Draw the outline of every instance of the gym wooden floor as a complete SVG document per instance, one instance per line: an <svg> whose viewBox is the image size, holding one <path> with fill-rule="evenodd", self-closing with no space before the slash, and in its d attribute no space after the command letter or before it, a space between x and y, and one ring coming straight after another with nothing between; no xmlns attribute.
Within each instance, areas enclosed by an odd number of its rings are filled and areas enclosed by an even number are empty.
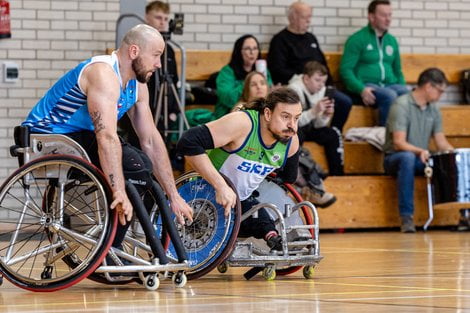
<svg viewBox="0 0 470 313"><path fill-rule="evenodd" d="M52 293L34 293L22 290L6 282L0 288L0 312L180 312L184 313L211 312L346 312L470 312L470 233L458 233L445 230L413 234L402 234L398 232L328 233L320 235L321 251L324 258L316 268L315 279L305 280L300 272L268 282L259 275L247 282L242 276L246 268L231 268L224 275L215 271L203 278L189 282L184 288L176 288L168 281L163 281L157 291L151 292L136 284L117 287L99 284L86 280L68 289Z"/></svg>

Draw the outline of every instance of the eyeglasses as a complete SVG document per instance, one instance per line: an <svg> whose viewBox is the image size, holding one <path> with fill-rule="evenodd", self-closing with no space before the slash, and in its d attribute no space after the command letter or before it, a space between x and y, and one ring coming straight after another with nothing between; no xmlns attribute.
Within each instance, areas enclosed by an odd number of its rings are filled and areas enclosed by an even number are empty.
<svg viewBox="0 0 470 313"><path fill-rule="evenodd" d="M246 47L241 49L243 50L241 51L248 52L255 52L259 51L259 48L257 47Z"/></svg>
<svg viewBox="0 0 470 313"><path fill-rule="evenodd" d="M445 88L443 88L434 84L431 84L433 88L434 88L441 94L445 92Z"/></svg>

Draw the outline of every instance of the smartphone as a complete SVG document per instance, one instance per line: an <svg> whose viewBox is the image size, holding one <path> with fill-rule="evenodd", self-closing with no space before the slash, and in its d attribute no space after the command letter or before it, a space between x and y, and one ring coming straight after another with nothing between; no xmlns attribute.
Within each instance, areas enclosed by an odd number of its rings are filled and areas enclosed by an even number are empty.
<svg viewBox="0 0 470 313"><path fill-rule="evenodd" d="M333 98L335 91L335 87L331 86L327 86L326 89L324 97L326 97L330 99L334 99Z"/></svg>

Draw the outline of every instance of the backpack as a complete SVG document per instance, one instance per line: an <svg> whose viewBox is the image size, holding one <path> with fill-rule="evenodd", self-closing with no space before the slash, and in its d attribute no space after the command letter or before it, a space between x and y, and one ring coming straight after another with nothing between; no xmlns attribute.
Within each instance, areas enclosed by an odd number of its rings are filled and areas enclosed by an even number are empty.
<svg viewBox="0 0 470 313"><path fill-rule="evenodd" d="M300 148L299 163L299 171L302 177L309 187L318 191L324 191L323 180L327 178L327 173L314 161L309 151L303 147Z"/></svg>
<svg viewBox="0 0 470 313"><path fill-rule="evenodd" d="M461 82L460 80L462 91L462 95L463 103L468 104L470 104L470 69L467 69L462 71Z"/></svg>
<svg viewBox="0 0 470 313"><path fill-rule="evenodd" d="M192 87L192 92L194 96L194 104L216 104L218 100L216 89L216 79L219 72L216 72L211 74L207 81L205 82L204 86L196 86Z"/></svg>

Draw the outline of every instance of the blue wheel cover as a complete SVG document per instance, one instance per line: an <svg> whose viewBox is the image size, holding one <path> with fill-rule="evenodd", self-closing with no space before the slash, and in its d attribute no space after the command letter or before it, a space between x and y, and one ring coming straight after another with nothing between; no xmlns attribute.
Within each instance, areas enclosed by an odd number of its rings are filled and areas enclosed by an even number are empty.
<svg viewBox="0 0 470 313"><path fill-rule="evenodd" d="M191 268L189 272L202 269L211 264L216 260L224 250L230 240L234 223L234 216L233 208L229 217L225 218L224 213L224 208L215 202L215 189L204 179L198 177L188 181L179 187L178 191L181 196L194 210L193 220L193 224L183 226L176 223L176 216L172 215L181 237L188 256L188 261ZM176 258L176 252L171 242L167 251L169 257ZM157 234L161 234L161 217L157 221Z"/></svg>

